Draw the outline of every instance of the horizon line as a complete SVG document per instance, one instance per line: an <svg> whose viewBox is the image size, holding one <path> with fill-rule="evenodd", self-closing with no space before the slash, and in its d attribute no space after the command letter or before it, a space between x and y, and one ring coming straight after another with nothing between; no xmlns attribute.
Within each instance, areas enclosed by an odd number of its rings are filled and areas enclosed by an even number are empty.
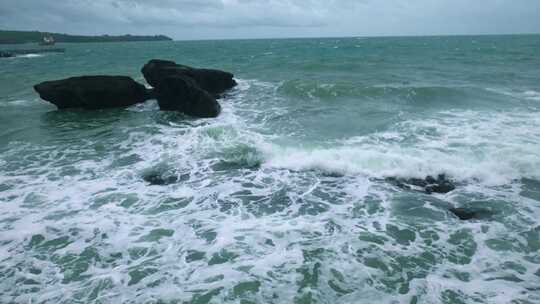
<svg viewBox="0 0 540 304"><path fill-rule="evenodd" d="M540 32L522 32L518 33L503 33L499 34L495 33L471 34L428 34L424 35L420 34L412 34L396 35L392 34L386 35L370 35L332 36L300 36L280 37L276 37L236 38L212 38L190 39L192 38L184 39L179 39L173 38L173 41L212 41L245 40L276 40L299 39L339 39L362 38L411 38L434 37L456 37L501 36L521 36L540 35Z"/></svg>
<svg viewBox="0 0 540 304"><path fill-rule="evenodd" d="M411 38L434 37L455 37L488 36L517 36L540 35L540 32L527 32L505 33L473 33L467 34L463 33L447 34L386 34L364 35L347 35L341 36L337 35L319 36L305 36L275 37L239 37L235 38L231 37L215 38L178 38L170 37L173 35L161 34L135 34L131 33L117 34L104 33L100 34L75 34L50 31L34 30L6 29L0 29L0 31L11 31L32 32L36 32L77 36L143 36L152 37L163 36L169 38L173 41L222 41L255 40L276 40L299 39L332 39L367 38Z"/></svg>

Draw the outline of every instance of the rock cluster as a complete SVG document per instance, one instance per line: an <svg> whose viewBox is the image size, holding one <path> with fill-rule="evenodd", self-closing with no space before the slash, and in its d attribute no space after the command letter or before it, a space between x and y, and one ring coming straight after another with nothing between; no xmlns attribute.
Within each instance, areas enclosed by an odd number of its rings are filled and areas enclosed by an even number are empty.
<svg viewBox="0 0 540 304"><path fill-rule="evenodd" d="M99 109L131 106L153 98L157 99L161 110L170 111L178 111L194 117L215 117L219 115L221 107L217 100L219 96L236 85L233 74L219 70L207 69L199 69L183 65L176 64L174 61L156 60L150 61L142 68L142 72L147 82L154 89L148 89L127 76L84 76L44 82L33 86L41 98L55 105L60 109L72 108L93 109Z"/></svg>
<svg viewBox="0 0 540 304"><path fill-rule="evenodd" d="M177 64L172 61L154 59L149 61L141 70L145 78L150 85L156 88L167 78L184 77L191 79L201 89L215 96L220 94L233 87L237 84L233 77L235 76L228 72L210 69L199 69Z"/></svg>
<svg viewBox="0 0 540 304"><path fill-rule="evenodd" d="M403 189L410 190L420 190L428 194L437 193L447 193L455 190L455 185L443 174L439 174L436 179L432 176L428 176L424 179L416 178L402 179L404 178L388 178L387 180L393 183L397 186Z"/></svg>
<svg viewBox="0 0 540 304"><path fill-rule="evenodd" d="M0 51L0 58L6 58L15 57L15 54L11 52L5 51Z"/></svg>

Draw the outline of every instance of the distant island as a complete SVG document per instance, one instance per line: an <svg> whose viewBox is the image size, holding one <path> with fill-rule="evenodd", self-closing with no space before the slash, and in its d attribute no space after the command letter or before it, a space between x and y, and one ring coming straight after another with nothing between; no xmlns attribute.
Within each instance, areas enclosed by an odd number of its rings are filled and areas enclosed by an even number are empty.
<svg viewBox="0 0 540 304"><path fill-rule="evenodd" d="M54 33L34 31L10 31L0 30L0 44L13 44L36 43L42 42L44 36L52 36L57 43L80 43L103 42L119 42L142 41L171 41L171 38L163 35L148 36L130 35L113 36L109 35L94 36L72 35L58 33Z"/></svg>

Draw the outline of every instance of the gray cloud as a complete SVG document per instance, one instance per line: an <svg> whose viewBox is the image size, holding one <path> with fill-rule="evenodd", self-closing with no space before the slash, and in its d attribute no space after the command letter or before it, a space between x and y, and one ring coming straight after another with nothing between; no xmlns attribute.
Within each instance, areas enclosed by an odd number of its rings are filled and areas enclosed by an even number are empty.
<svg viewBox="0 0 540 304"><path fill-rule="evenodd" d="M42 0L0 0L0 28L15 29L33 29L71 33L98 34L106 33L115 34L129 33L136 34L164 33L179 39L258 37L318 36L399 35L493 33L540 32L540 0L488 0L482 1L460 0L268 0L64 0L60 1Z"/></svg>

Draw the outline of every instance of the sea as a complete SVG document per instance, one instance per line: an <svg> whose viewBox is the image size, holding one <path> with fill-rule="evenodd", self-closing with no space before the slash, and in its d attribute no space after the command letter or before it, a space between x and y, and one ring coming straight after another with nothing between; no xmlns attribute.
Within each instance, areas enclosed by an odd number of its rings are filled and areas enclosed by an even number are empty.
<svg viewBox="0 0 540 304"><path fill-rule="evenodd" d="M511 35L507 36L470 36L293 39L57 44L67 51L0 59L0 303L229 303L362 304L471 303L540 304L540 35ZM57 109L34 93L33 85L43 81L82 75L127 75L145 84L140 69L149 59L166 59L197 67L215 68L233 72L239 85L220 98L223 111L217 119L197 119L174 112L161 112L155 100L127 108L90 111ZM457 186L445 195L400 187L390 180L421 178L443 174ZM449 211L452 207L479 210L488 215L463 221ZM144 178L158 175L165 181L155 186Z"/></svg>

